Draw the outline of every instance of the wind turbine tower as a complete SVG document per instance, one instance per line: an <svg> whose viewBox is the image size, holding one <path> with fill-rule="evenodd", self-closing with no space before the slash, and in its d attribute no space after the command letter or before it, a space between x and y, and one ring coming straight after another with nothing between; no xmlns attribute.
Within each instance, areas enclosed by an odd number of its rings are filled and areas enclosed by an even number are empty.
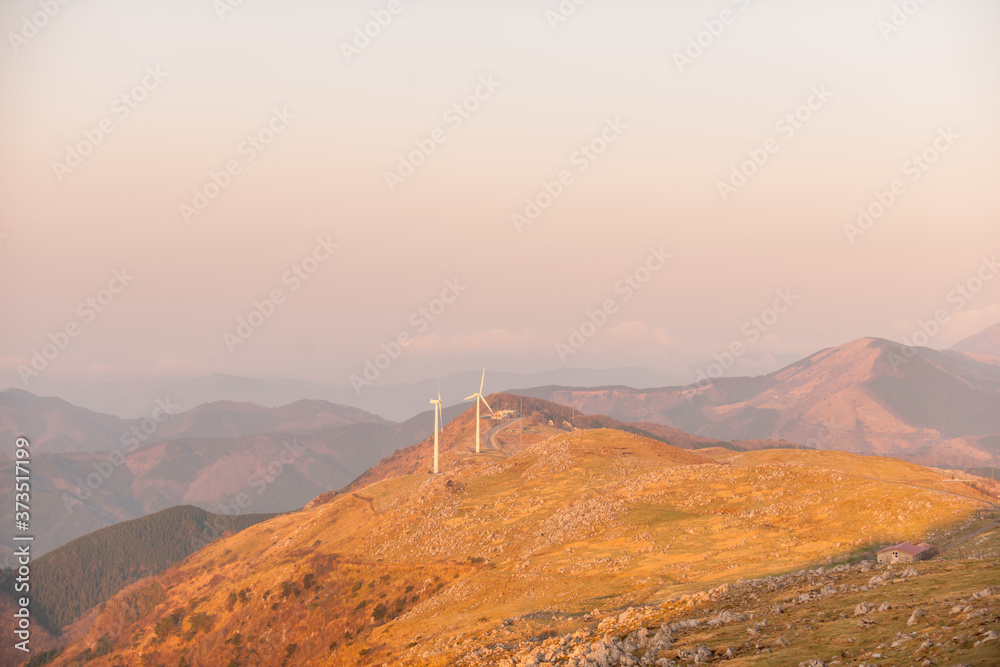
<svg viewBox="0 0 1000 667"><path fill-rule="evenodd" d="M439 473L439 424L441 420L442 412L442 403L440 395L440 389L438 386L438 395L437 399L433 399L429 402L434 406L434 443L433 466L433 474L436 475Z"/></svg>
<svg viewBox="0 0 1000 667"><path fill-rule="evenodd" d="M476 453L479 454L481 450L480 443L481 443L480 426L480 401L490 410L491 414L495 414L482 394L485 377L485 369L484 367L480 387L478 392L466 398L466 400L476 399Z"/></svg>

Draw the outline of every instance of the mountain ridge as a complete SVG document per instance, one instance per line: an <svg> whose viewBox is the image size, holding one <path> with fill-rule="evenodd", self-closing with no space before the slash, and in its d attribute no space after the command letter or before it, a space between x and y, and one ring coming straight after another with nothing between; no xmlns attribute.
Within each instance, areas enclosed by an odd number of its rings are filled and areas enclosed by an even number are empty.
<svg viewBox="0 0 1000 667"><path fill-rule="evenodd" d="M374 665L386 663L430 667L454 665L460 655L516 645L538 634L536 618L570 633L583 627L595 630L605 611L658 603L734 581L756 579L823 564L911 538L943 542L967 527L984 501L894 481L946 479L944 475L888 459L878 462L884 481L825 466L833 453L845 468L869 462L854 455L826 452L773 451L736 453L747 461L716 462L658 441L620 430L594 429L564 432L521 446L514 439L475 456L463 431L454 446L466 449L439 476L418 473L387 477L289 515L280 516L208 545L176 567L112 598L82 639L69 646L53 665L66 665L80 652L103 641L107 652L93 664L138 660L140 653L161 664L234 660L241 664L278 665L294 655L293 662ZM794 462L801 456L814 457L809 466Z"/></svg>
<svg viewBox="0 0 1000 667"><path fill-rule="evenodd" d="M955 344L951 349L956 351L974 355L980 355L992 357L1000 357L1000 322Z"/></svg>
<svg viewBox="0 0 1000 667"><path fill-rule="evenodd" d="M1000 462L1000 450L989 443L1000 430L1000 368L956 352L909 347L880 338L864 338L821 351L767 375L748 378L723 378L686 386L648 389L614 388L588 389L545 387L524 392L585 411L602 413L626 422L647 421L678 428L695 435L726 441L762 438L854 452L896 456L930 465L972 466Z"/></svg>

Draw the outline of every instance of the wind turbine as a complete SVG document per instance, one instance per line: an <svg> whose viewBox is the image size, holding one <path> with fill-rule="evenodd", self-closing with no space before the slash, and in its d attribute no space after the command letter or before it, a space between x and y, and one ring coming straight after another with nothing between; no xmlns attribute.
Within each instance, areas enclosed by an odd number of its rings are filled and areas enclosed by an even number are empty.
<svg viewBox="0 0 1000 667"><path fill-rule="evenodd" d="M439 423L442 419L442 404L439 384L438 387L438 395L437 400L433 399L429 402L434 406L434 416L435 420L434 431L434 447L433 474L438 474L439 470Z"/></svg>
<svg viewBox="0 0 1000 667"><path fill-rule="evenodd" d="M492 415L494 412L482 394L485 376L485 367L483 371L480 388L478 392L466 398L466 400L476 399L476 406L477 410L476 415L476 454L480 453L480 400L490 411Z"/></svg>

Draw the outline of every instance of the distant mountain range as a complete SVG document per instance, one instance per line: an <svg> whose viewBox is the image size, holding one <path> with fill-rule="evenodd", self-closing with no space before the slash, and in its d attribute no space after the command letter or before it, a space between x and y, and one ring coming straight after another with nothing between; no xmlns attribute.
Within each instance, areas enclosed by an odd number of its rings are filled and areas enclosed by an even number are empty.
<svg viewBox="0 0 1000 667"><path fill-rule="evenodd" d="M976 354L907 347L887 340L866 338L819 352L774 373L756 377L722 378L694 385L651 389L544 387L523 392L588 412L602 413L626 422L651 422L671 426L694 434L726 441L759 438L789 441L817 448L898 457L928 465L959 466L996 465L1000 460L1000 366ZM964 349L989 350L996 333L963 343Z"/></svg>
<svg viewBox="0 0 1000 667"><path fill-rule="evenodd" d="M185 402L170 394L151 400L145 417L130 419L94 412L55 398L41 398L16 388L0 392L0 434L7 442L22 434L33 439L33 499L36 510L49 518L35 540L39 554L99 528L180 504L190 504L209 511L282 512L300 507L316 496L344 488L381 461L380 469L365 474L364 482L384 474L414 474L427 465L433 417L426 400L437 388L421 384L391 387L420 413L402 422L312 397L277 407L220 400L181 410ZM624 386L588 387L549 385L518 392L550 403L529 408L553 416L554 429L608 427L624 429L687 448L721 446L746 450L791 445L897 457L926 465L983 468L1000 464L1000 358L990 355L1000 338L1000 327L994 327L945 351L908 347L871 337L824 350L766 376L720 379L690 386L637 389ZM445 409L445 423L466 412L462 421L445 428L443 456L451 456L449 442L471 443L474 431L468 402ZM189 385L221 391L267 392L280 385L214 375L211 383ZM453 395L476 388L474 374L459 374L446 380ZM10 519L12 487L0 488L0 521ZM12 465L6 453L0 453L0 473L8 474ZM487 385L503 385L504 374L487 374ZM386 458L416 442L421 446L391 459ZM514 409L516 397L502 393Z"/></svg>
<svg viewBox="0 0 1000 667"><path fill-rule="evenodd" d="M38 555L94 530L176 505L189 504L214 512L271 513L297 509L320 493L341 488L392 452L424 439L433 432L433 414L430 410L399 424L353 408L308 399L278 408L228 402L203 405L156 421L152 416L144 420L126 420L85 410L58 399L37 397L20 390L0 391L0 431L7 443L24 434L32 441L32 501L35 514L46 519L36 524L34 551ZM13 521L13 485L0 487L0 520ZM0 460L0 474L13 475L13 462L5 452ZM465 404L445 409L445 421L468 409ZM0 547L0 566L9 551L9 547Z"/></svg>
<svg viewBox="0 0 1000 667"><path fill-rule="evenodd" d="M223 401L201 405L185 411L170 397L156 401L148 416L140 419L126 419L85 409L58 398L36 396L20 389L8 389L0 393L0 437L7 441L24 434L32 434L33 451L50 453L107 451L132 447L160 440L187 437L233 437L258 433L306 433L321 429L358 423L391 424L382 418L359 409L318 400L303 400L277 408L267 408L254 404Z"/></svg>
<svg viewBox="0 0 1000 667"><path fill-rule="evenodd" d="M221 374L168 381L157 378L135 378L118 381L84 382L65 381L49 384L46 394L57 395L73 404L98 412L129 418L144 418L149 416L159 402L169 400L187 410L199 405L223 401L246 403L275 408L306 399L321 399L334 404L355 406L393 421L403 421L426 409L429 399L436 395L438 379L434 378L412 383L390 384L376 383L357 392L346 381L342 384L325 383L283 378L250 378ZM487 371L486 391L514 390L544 385L591 386L618 384L633 386L648 386L663 382L663 375L649 369L627 368L599 370L567 368L526 374ZM481 369L441 376L440 385L446 402L461 400L479 387Z"/></svg>
<svg viewBox="0 0 1000 667"><path fill-rule="evenodd" d="M114 654L126 664L151 651L168 664L227 656L260 664L280 664L281 655L365 665L428 651L414 637L440 638L439 658L458 640L440 629L461 624L492 646L508 621L550 611L556 595L562 611L581 616L596 606L620 608L731 580L807 567L907 538L948 540L996 495L990 480L962 481L945 472L866 454L888 455L927 465L991 466L1000 454L1000 370L987 331L947 351L908 347L871 337L819 352L771 374L660 388L548 386L486 395L492 408L518 411L506 422L482 417L482 454L475 454L475 409L469 402L447 408L439 443L443 475L431 477L433 415L429 409L399 424L360 409L311 398L272 408L240 402L212 402L183 411L165 398L147 418L124 420L18 390L0 391L0 433L32 437L32 507L37 516L35 546L45 605L35 617L54 631L77 618L61 638L42 633L42 648L70 645L53 665ZM239 514L231 536L198 550L207 511ZM282 632L282 647L259 641L273 627ZM10 490L0 487L0 504L13 508ZM255 526L261 513L288 513ZM10 458L0 463L0 474L12 475ZM907 512L884 512L891 499ZM0 611L9 611L11 599L0 595ZM71 579L78 595L62 596Z"/></svg>

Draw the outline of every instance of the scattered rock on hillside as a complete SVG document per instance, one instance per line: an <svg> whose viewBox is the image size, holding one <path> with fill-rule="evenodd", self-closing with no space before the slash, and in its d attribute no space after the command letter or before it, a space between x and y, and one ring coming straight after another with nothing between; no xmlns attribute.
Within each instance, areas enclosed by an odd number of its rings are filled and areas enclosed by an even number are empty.
<svg viewBox="0 0 1000 667"><path fill-rule="evenodd" d="M728 610L722 612L717 616L706 622L706 625L712 627L716 627L738 622L740 622L750 617L745 613L734 613Z"/></svg>
<svg viewBox="0 0 1000 667"><path fill-rule="evenodd" d="M788 662L781 657L789 645L802 643L787 632L809 631L838 620L851 618L848 606L834 613L817 609L802 622L800 610L828 597L859 594L867 576L864 564L795 572L756 579L742 580L704 592L683 594L664 605L637 605L620 612L605 613L598 630L544 640L531 639L532 644L517 646L515 659L509 667L623 667L685 667L771 654L777 665ZM941 610L955 613L947 629L926 623L925 610L910 608L909 624L925 627L884 637L877 628L895 625L900 603L881 600L860 602L855 609L857 627L874 631L845 638L844 643L869 650L857 656L858 663L835 658L828 664L817 658L801 662L807 666L856 664L877 667L882 663L916 665L953 665L960 651L987 644L995 648L998 640L995 627L984 627L995 612L984 599L999 592L993 587L941 600ZM716 647L714 651L704 644L715 630L729 637L740 630L721 630L750 619L742 645ZM500 664L497 655L479 651L466 657L487 661L460 662L461 667L483 667ZM798 617L800 625L777 623L780 612ZM899 584L908 578L893 575L888 567L878 568L888 580ZM494 644L490 650L510 651L501 644ZM694 608L701 606L700 611L704 616L693 616ZM980 600L978 608L970 604Z"/></svg>
<svg viewBox="0 0 1000 667"><path fill-rule="evenodd" d="M687 662L692 662L695 664L705 664L711 662L714 657L714 653L707 647L702 644L692 649L683 649L678 652L678 658Z"/></svg>
<svg viewBox="0 0 1000 667"><path fill-rule="evenodd" d="M974 643L974 646L977 647L988 642L993 641L998 639L998 632L991 630L984 632L982 639L981 639Z"/></svg>
<svg viewBox="0 0 1000 667"><path fill-rule="evenodd" d="M899 632L892 642L891 647L896 648L914 639L917 633L907 633Z"/></svg>
<svg viewBox="0 0 1000 667"><path fill-rule="evenodd" d="M868 602L862 602L856 605L854 613L855 616L862 616L868 614L876 608Z"/></svg>

